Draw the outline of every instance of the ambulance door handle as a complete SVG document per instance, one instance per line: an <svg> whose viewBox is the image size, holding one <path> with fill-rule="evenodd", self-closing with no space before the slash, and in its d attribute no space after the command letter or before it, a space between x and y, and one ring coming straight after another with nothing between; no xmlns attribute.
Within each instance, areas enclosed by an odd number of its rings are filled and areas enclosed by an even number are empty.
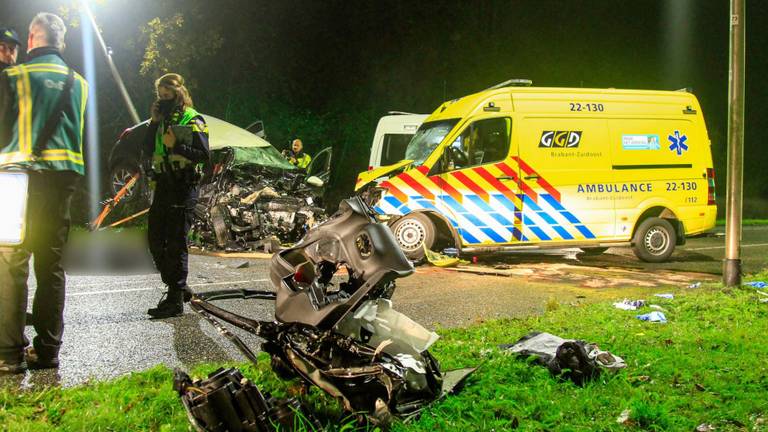
<svg viewBox="0 0 768 432"><path fill-rule="evenodd" d="M510 176L501 176L497 178L499 179L497 180L506 181L515 181L515 178Z"/></svg>
<svg viewBox="0 0 768 432"><path fill-rule="evenodd" d="M523 179L527 180L538 180L539 178L539 176L537 175L531 175L523 177L525 178Z"/></svg>

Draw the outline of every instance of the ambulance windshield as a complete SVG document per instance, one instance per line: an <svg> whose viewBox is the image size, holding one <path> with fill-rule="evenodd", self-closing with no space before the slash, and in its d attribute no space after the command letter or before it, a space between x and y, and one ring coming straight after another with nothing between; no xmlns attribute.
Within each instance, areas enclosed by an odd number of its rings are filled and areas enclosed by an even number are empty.
<svg viewBox="0 0 768 432"><path fill-rule="evenodd" d="M409 143L406 150L405 159L412 160L414 166L420 166L442 141L447 134L451 131L458 121L458 119L450 119L425 123L420 126L415 135Z"/></svg>

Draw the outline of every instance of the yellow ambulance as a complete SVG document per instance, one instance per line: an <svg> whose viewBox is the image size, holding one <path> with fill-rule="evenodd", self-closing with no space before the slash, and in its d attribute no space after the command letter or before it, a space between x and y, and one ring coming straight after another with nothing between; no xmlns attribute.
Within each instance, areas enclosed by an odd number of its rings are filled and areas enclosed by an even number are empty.
<svg viewBox="0 0 768 432"><path fill-rule="evenodd" d="M444 103L426 119L408 145L405 160L359 174L356 189L390 225L401 248L411 259L421 259L426 248L454 247L465 253L521 248L578 247L586 253L601 253L608 247L631 246L639 259L650 262L664 262L685 238L713 228L716 217L713 165L708 134L697 98L689 92L606 89L537 88L522 80L511 80L478 93ZM377 185L373 180L385 176L389 179Z"/></svg>

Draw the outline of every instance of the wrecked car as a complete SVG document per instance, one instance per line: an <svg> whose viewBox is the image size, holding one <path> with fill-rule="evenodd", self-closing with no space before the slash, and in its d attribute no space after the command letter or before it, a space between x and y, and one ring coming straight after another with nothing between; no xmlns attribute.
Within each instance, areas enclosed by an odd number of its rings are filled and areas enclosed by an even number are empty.
<svg viewBox="0 0 768 432"><path fill-rule="evenodd" d="M387 225L374 222L374 211L359 198L353 198L342 202L337 213L324 223L310 230L300 243L273 255L270 267L270 279L277 291L237 290L212 291L193 295L191 308L209 321L238 347L249 360L257 362L255 354L242 340L220 322L226 322L265 340L261 349L270 354L272 369L283 378L299 377L308 385L314 385L340 401L346 411L366 413L373 422L388 424L394 417L406 417L416 414L425 406L450 391L474 369L467 369L442 373L436 360L427 350L439 337L392 308L391 298L395 288L395 280L413 273L414 269L398 246ZM275 321L257 321L225 310L215 305L213 301L235 298L275 300Z"/></svg>
<svg viewBox="0 0 768 432"><path fill-rule="evenodd" d="M282 244L297 242L309 227L325 218L322 197L330 174L331 148L326 148L317 154L306 171L298 169L286 161L279 151L259 135L208 115L204 115L209 128L212 161L201 182L198 204L195 209L191 237L192 243L203 248L225 250L274 250ZM111 153L109 162L111 186L115 193L126 184L135 173L141 170L140 144L147 129L147 121L124 131ZM139 202L147 207L151 201L151 193L146 181L140 180L125 198L126 202ZM263 125L259 125L255 130L263 132Z"/></svg>

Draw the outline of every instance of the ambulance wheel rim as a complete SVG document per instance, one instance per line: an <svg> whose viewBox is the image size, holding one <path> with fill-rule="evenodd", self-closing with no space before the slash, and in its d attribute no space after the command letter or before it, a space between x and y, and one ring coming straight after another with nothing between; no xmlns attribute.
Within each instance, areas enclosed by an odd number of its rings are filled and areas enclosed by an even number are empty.
<svg viewBox="0 0 768 432"><path fill-rule="evenodd" d="M404 251L412 251L421 247L426 237L426 229L422 223L415 219L409 219L404 221L397 227L397 231L395 234L398 244Z"/></svg>
<svg viewBox="0 0 768 432"><path fill-rule="evenodd" d="M668 247L670 241L669 234L667 231L659 227L653 227L647 231L644 241L644 244L648 252L655 255L662 255Z"/></svg>

